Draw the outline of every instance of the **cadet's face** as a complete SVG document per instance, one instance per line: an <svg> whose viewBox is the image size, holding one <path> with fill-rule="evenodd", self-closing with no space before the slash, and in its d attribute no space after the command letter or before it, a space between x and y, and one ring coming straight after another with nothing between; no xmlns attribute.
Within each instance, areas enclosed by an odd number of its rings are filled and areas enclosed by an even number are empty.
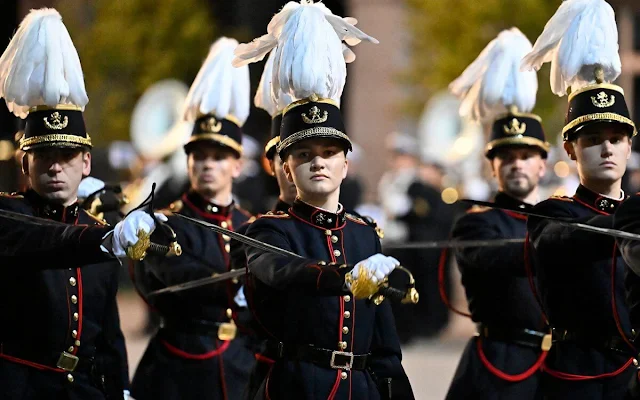
<svg viewBox="0 0 640 400"><path fill-rule="evenodd" d="M631 141L623 127L613 124L598 124L590 127L588 131L580 133L576 140L564 144L565 149L570 157L577 162L578 173L582 179L608 183L614 183L621 179L626 169L626 165L631 153Z"/></svg>
<svg viewBox="0 0 640 400"><path fill-rule="evenodd" d="M192 189L206 197L213 197L217 194L223 191L231 191L233 180L239 176L241 169L241 162L237 155L233 150L218 146L206 144L202 144L190 152L188 158L188 171Z"/></svg>
<svg viewBox="0 0 640 400"><path fill-rule="evenodd" d="M506 193L519 198L525 197L531 193L538 185L540 180L545 174L546 168L545 160L541 157L540 151L526 147L521 148L511 148L498 150L492 162L493 172L497 179L499 188Z"/></svg>
<svg viewBox="0 0 640 400"><path fill-rule="evenodd" d="M283 167L283 163L280 157L276 154L273 159L270 163L273 173L277 180L278 185L280 190L280 195L281 199L289 204L294 202L297 192L296 187L294 183L288 180L285 172Z"/></svg>
<svg viewBox="0 0 640 400"><path fill-rule="evenodd" d="M28 176L31 187L40 195L49 201L66 206L76 201L79 184L84 177L89 175L91 170L91 154L80 149L62 148L48 148L28 151L23 160L23 171Z"/></svg>
<svg viewBox="0 0 640 400"><path fill-rule="evenodd" d="M299 194L311 196L322 196L329 195L337 191L347 174L348 164L342 145L338 141L327 139L310 139L297 144L289 151L283 167L289 181L294 183L298 190Z"/></svg>

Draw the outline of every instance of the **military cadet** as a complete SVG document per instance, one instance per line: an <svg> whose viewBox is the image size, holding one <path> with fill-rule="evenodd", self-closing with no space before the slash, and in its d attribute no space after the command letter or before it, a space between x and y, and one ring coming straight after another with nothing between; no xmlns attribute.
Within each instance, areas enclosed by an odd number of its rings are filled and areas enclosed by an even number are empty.
<svg viewBox="0 0 640 400"><path fill-rule="evenodd" d="M534 213L550 217L569 219L602 227L612 227L614 213L626 197L621 188L621 182L631 150L631 138L637 131L631 120L622 89L612 83L620 74L616 24L613 8L603 0L592 1L566 0L549 22L522 64L525 69L538 68L548 60L552 60L551 89L560 97L569 92L567 112L563 132L564 149L577 166L580 184L573 197L553 197L538 204L532 209ZM624 301L624 273L626 266L615 246L614 238L579 230L544 218L529 216L527 227L543 305L554 335L553 347L546 361L544 391L547 399L622 399L634 370L632 363L633 346L630 340L632 333L628 308Z"/></svg>
<svg viewBox="0 0 640 400"><path fill-rule="evenodd" d="M237 40L223 37L213 44L208 55L187 96L185 108L185 119L195 121L192 135L184 148L188 156L188 170L191 189L167 209L168 224L175 232L183 251L182 256L170 258L149 256L134 268L134 283L143 297L163 317L162 326L152 338L134 375L131 394L138 399L199 399L240 399L255 361L254 357L241 339L235 338L237 327L234 321L239 308L233 300L239 285L230 282L147 298L146 294L150 291L227 271L231 268L230 238L189 223L172 214L177 213L219 225L224 228L233 229L245 223L251 217L232 201L232 181L241 171L242 138L241 128L249 114L250 103L248 67L237 69L230 66Z"/></svg>
<svg viewBox="0 0 640 400"><path fill-rule="evenodd" d="M0 219L0 300L3 305L0 317L5 322L0 328L0 383L3 399L128 399L128 376L127 359L116 300L119 265L112 256L125 257L128 248L139 257L149 246L137 236L149 235L155 227L154 219L143 211L135 211L113 228L105 226L78 205L78 190L81 179L90 173L92 141L86 130L82 112L88 101L78 55L58 12L47 8L31 11L23 21L0 60L1 94L12 113L26 120L25 132L18 144L23 153L22 168L31 188L23 193L0 196L0 208L4 213ZM21 218L5 214L7 211L25 215Z"/></svg>
<svg viewBox="0 0 640 400"><path fill-rule="evenodd" d="M395 268L397 260L380 254L380 243L375 231L362 220L346 213L338 201L341 183L347 172L346 154L352 146L345 132L338 103L345 82L346 66L341 51L341 38L348 37L377 42L341 18L333 15L322 3L305 2L289 2L271 22L279 27L260 39L238 47L233 65L242 65L260 59L276 45L273 78L274 91L278 89L290 94L293 102L284 109L277 151L288 179L296 184L298 196L289 211L262 216L249 226L247 234L256 239L299 254L305 259L292 259L246 247L250 278L245 290L252 301L253 313L269 336L270 355L276 360L255 398L299 399L303 398L364 399L390 398L393 378L409 386L401 364L401 352L390 307L387 300L378 305L367 299L377 291L377 284ZM272 46L257 46L265 40L270 41ZM393 398L413 398L410 388L406 396ZM306 60L304 65L294 59Z"/></svg>
<svg viewBox="0 0 640 400"><path fill-rule="evenodd" d="M497 247L468 247L456 249L455 254L468 302L472 320L478 324L478 335L470 340L464 351L446 398L451 399L543 399L540 387L540 368L551 343L541 309L530 287L525 264L525 243L513 243ZM537 88L537 77L535 71L519 72L520 59L533 47L526 36L515 27L500 33L458 79L451 83L450 88L469 108L461 108L461 114L478 121L493 120L491 138L485 151L498 185L495 203L510 209L529 209L538 202L539 194L538 185L545 172L545 162L550 145L546 142L540 117L529 112L534 107ZM456 240L485 240L526 238L526 217L504 210L484 208L473 208L455 223L451 237ZM505 66L511 73L497 74L496 69ZM481 92L473 91L474 87L487 88Z"/></svg>

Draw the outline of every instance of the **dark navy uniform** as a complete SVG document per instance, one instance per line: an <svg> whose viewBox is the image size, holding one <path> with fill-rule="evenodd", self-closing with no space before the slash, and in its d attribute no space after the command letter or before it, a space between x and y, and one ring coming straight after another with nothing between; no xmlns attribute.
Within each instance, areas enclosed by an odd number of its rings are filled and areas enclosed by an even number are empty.
<svg viewBox="0 0 640 400"><path fill-rule="evenodd" d="M139 400L150 399L240 399L254 363L254 356L246 347L241 337L231 340L219 340L218 330L222 323L230 323L232 315L236 313L233 298L239 288L238 284L230 281L171 294L167 293L146 300L163 318L162 326L152 339L136 371L132 384L132 396ZM250 219L248 214L234 205L222 207L209 202L192 190L170 206L167 223L176 232L178 243L182 246L183 254L178 257L162 257L148 256L143 262L137 263L134 269L134 282L143 297L151 291L228 271L230 267L230 238L192 224L172 215L172 212L214 223L224 228L235 229ZM156 233L152 240L162 243L167 240Z"/></svg>
<svg viewBox="0 0 640 400"><path fill-rule="evenodd" d="M625 276L626 298L629 309L631 325L636 334L634 344L637 350L639 344L637 332L640 332L640 271L628 267L625 271ZM621 204L615 212L614 223L614 228L617 229L635 233L640 232L638 225L640 220L640 193L636 193ZM629 394L629 398L634 399L640 399L640 382L638 374L634 374L631 381ZM621 249L625 244L626 240L618 239ZM635 241L631 244L637 244Z"/></svg>
<svg viewBox="0 0 640 400"><path fill-rule="evenodd" d="M269 337L270 354L276 361L255 399L371 399L390 398L388 385L380 385L384 390L379 391L379 384L391 378L401 383L408 382L401 364L401 352L390 306L386 300L378 306L369 301L355 300L345 286L344 277L356 263L380 252L380 243L375 230L359 218L351 216L342 211L336 214L325 211L296 200L289 213L278 213L263 215L250 225L247 234L256 239L299 254L306 259L294 259L246 247L250 277L246 291L256 319ZM394 399L414 398L409 389L405 396L393 396ZM352 362L352 370L344 368Z"/></svg>
<svg viewBox="0 0 640 400"><path fill-rule="evenodd" d="M542 352L542 342L546 331L544 317L531 289L527 274L524 243L514 243L496 247L472 247L460 248L455 252L473 321L478 323L479 335L471 339L466 346L446 399L542 399L542 393L539 387L539 380ZM456 240L483 240L517 238L526 238L526 216L497 209L474 208L456 222L452 236ZM504 193L498 193L495 199L497 205L515 209L530 209L531 205L521 202ZM511 377L512 381L504 378L501 373Z"/></svg>
<svg viewBox="0 0 640 400"><path fill-rule="evenodd" d="M546 219L529 217L528 230L532 247L532 256L539 281L539 288L544 308L554 332L554 344L546 361L544 391L547 399L622 399L634 369L630 359L634 354L630 344L631 328L629 310L625 303L624 274L626 266L621 256L614 248L615 238L567 227ZM613 228L613 214L622 202L601 196L580 185L573 197L551 198L536 205L532 211L542 215L564 218L603 227Z"/></svg>
<svg viewBox="0 0 640 400"><path fill-rule="evenodd" d="M42 225L0 218L0 290L0 320L13 322L0 325L0 383L2 398L27 400L43 399L98 400L123 398L123 390L128 388L128 374L126 350L120 326L116 295L118 284L118 262L99 249L103 238L112 228L94 225L102 224L76 204L66 207L49 203L30 189L24 195L0 195L0 209L62 222L70 225Z"/></svg>

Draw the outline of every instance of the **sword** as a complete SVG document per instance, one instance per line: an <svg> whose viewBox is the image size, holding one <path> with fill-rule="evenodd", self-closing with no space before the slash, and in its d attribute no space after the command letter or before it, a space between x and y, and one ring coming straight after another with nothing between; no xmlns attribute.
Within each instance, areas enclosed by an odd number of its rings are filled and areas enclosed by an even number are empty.
<svg viewBox="0 0 640 400"><path fill-rule="evenodd" d="M476 240L460 240L438 241L411 242L407 243L396 243L383 245L383 249L435 249L454 248L477 247L498 247L506 244L521 243L525 242L525 238L513 238L511 239Z"/></svg>
<svg viewBox="0 0 640 400"><path fill-rule="evenodd" d="M521 209L507 207L495 204L495 203L469 199L461 199L460 201L476 205L509 211L520 214L553 221L561 225L595 233L625 239L640 241L640 234L633 233L616 229L599 227L583 223L572 221L572 218L566 218L547 216L531 212Z"/></svg>
<svg viewBox="0 0 640 400"><path fill-rule="evenodd" d="M196 219L177 213L172 214L188 222L211 230L219 234L226 235L240 242L258 249L276 254L299 259L306 259L306 258L292 252L252 238L208 222ZM237 269L225 273L199 279L181 284L174 285L148 293L147 297L151 297L163 293L173 293L186 290L194 287L198 287L239 277L244 275L245 271L241 269ZM415 290L413 287L408 287L409 291L406 293L395 288L382 286L379 290L377 297L381 295L394 300L401 301L412 295Z"/></svg>

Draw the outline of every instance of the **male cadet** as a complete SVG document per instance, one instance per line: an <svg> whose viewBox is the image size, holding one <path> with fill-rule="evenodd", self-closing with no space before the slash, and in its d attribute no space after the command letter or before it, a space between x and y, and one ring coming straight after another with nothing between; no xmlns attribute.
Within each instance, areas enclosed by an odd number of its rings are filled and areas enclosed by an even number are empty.
<svg viewBox="0 0 640 400"><path fill-rule="evenodd" d="M182 256L171 258L149 256L134 268L134 282L142 295L159 313L163 320L161 328L153 337L135 373L132 383L132 394L139 400L188 399L240 399L255 358L240 339L233 340L237 329L234 320L236 309L233 298L239 286L230 282L147 298L146 294L150 291L228 271L230 267L230 238L192 224L170 213L178 213L212 223L228 229L234 229L248 220L249 216L232 201L232 183L241 171L242 135L241 127L248 117L250 105L248 68L237 69L232 67L233 52L238 43L235 39L222 37L214 43L187 96L185 107L185 119L195 121L192 136L184 148L188 156L188 170L191 189L169 207L168 224L175 232L183 251Z"/></svg>
<svg viewBox="0 0 640 400"><path fill-rule="evenodd" d="M464 351L446 399L542 399L539 371L551 341L544 342L546 331L542 312L529 285L525 263L525 243L512 243L497 247L468 247L457 249L455 253L469 305L472 320L478 324L478 335L470 340ZM514 209L530 209L539 199L538 185L545 172L545 160L550 147L545 139L540 117L529 112L534 108L537 89L537 77L535 72L519 72L520 60L532 47L530 41L515 27L500 33L450 87L451 91L462 99L469 109L461 108L461 115L480 121L493 119L491 139L484 150L498 184L495 204ZM455 223L452 234L454 240L486 240L526 238L526 217L505 210L482 208L473 208ZM499 74L495 69L506 67L511 73ZM485 88L480 92L473 91L477 87Z"/></svg>
<svg viewBox="0 0 640 400"><path fill-rule="evenodd" d="M551 89L560 97L570 91L563 135L564 147L571 159L576 161L580 184L573 197L550 198L531 209L537 214L611 228L613 224L613 214L626 197L621 188L621 181L631 150L631 138L637 131L630 118L622 89L610 83L621 74L614 11L604 0L566 0L547 24L532 51L523 59L522 68L537 69L545 62L552 59ZM529 216L527 227L544 310L553 329L554 343L545 366L544 394L547 399L622 399L633 371L633 347L630 340L632 333L628 308L624 301L624 273L626 266L615 246L614 238L562 225L549 219Z"/></svg>
<svg viewBox="0 0 640 400"><path fill-rule="evenodd" d="M0 208L4 213L0 219L0 318L5 322L0 327L0 385L3 399L58 399L83 400L126 399L129 380L124 340L120 327L116 298L119 265L109 253L123 258L127 247L133 247L134 253L143 254L148 245L137 237L138 233L150 234L155 227L154 220L143 211L135 211L113 228L105 226L78 206L78 189L82 178L90 173L92 141L86 130L82 112L88 101L78 55L57 10L45 8L31 11L23 21L0 60L0 95L14 114L26 120L25 133L19 143L20 151L26 152L22 158L22 168L31 188L24 193L0 196ZM22 219L6 215L7 211L26 215Z"/></svg>
<svg viewBox="0 0 640 400"><path fill-rule="evenodd" d="M346 76L346 65L341 50L341 38L376 41L330 11L322 3L305 2L301 4L290 1L269 25L277 24L277 29L255 41L238 47L234 66L262 59L276 44L273 79L274 89L291 94L293 102L284 109L277 151L288 179L296 184L298 197L288 212L262 216L252 223L247 233L250 237L293 252L305 258L297 259L265 252L246 246L250 274L246 298L252 298L253 314L269 336L270 357L276 360L255 399L377 399L390 397L391 378L408 383L401 364L401 353L392 315L387 300L378 305L367 299L378 291L377 284L398 265L397 260L380 254L380 243L375 230L360 219L346 214L339 202L340 184L347 174L346 152L352 147L345 132L337 100L341 96ZM393 399L414 398L409 389L406 396ZM266 41L271 45L258 46Z"/></svg>

